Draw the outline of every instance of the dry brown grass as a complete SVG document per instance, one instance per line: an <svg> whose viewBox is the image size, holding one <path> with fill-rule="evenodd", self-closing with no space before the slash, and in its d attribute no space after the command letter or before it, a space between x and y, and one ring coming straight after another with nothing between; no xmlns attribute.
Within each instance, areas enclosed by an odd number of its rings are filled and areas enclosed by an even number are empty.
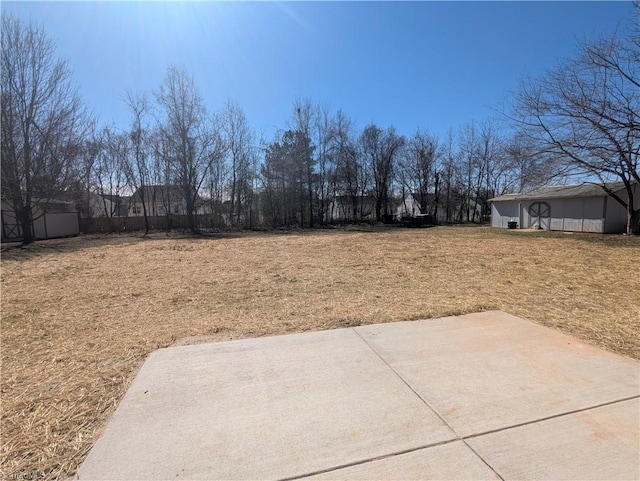
<svg viewBox="0 0 640 481"><path fill-rule="evenodd" d="M43 471L50 478L63 478L76 471L146 356L157 348L177 344L440 316L491 309L500 309L570 333L623 355L640 359L640 240L634 238L511 232L486 228L442 228L421 230L323 231L282 234L247 234L202 238L154 236L148 239L118 236L50 241L2 254L2 460L4 473Z"/></svg>

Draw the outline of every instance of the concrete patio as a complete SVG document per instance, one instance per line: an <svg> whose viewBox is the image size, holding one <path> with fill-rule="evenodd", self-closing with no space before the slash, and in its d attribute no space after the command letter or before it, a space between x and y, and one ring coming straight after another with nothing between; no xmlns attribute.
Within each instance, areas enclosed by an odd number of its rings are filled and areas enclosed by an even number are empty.
<svg viewBox="0 0 640 481"><path fill-rule="evenodd" d="M396 323L161 349L150 355L79 472L80 480L179 479L556 479L640 479L640 363L600 349L559 332L499 311L436 319Z"/></svg>

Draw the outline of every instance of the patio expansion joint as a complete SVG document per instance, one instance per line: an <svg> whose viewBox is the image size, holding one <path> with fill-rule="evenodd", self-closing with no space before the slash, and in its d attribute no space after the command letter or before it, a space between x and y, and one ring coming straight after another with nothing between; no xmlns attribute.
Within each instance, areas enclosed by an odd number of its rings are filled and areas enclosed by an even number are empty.
<svg viewBox="0 0 640 481"><path fill-rule="evenodd" d="M452 439L444 441L438 442L400 451L390 453L379 456L356 461L330 467L312 472L279 479L278 481L292 481L306 478L343 469L368 463L375 461L391 458L396 456L410 453L426 449L445 445L459 441L459 439Z"/></svg>
<svg viewBox="0 0 640 481"><path fill-rule="evenodd" d="M393 368L389 363L355 328L351 328L356 334L382 361L424 404L432 412L441 420L443 424L449 428L456 438L456 439L439 444L444 444L456 441L460 441L471 451L475 454L477 458L483 462L500 480L504 481L504 478L481 456L466 442L465 438L458 433L441 415L436 409L427 402L411 385L400 373ZM389 456L391 456L405 453L399 452L401 453L395 453ZM420 449L434 446L426 446Z"/></svg>
<svg viewBox="0 0 640 481"><path fill-rule="evenodd" d="M491 434L505 431L516 428L567 416L596 409L599 408L616 404L636 399L640 399L640 394L639 394L598 404L585 407L552 415L504 427L486 431L465 436L460 438L463 441Z"/></svg>
<svg viewBox="0 0 640 481"><path fill-rule="evenodd" d="M429 404L410 384L403 376L399 374L376 349L355 329L351 328L356 334L377 356L395 375L397 377L420 399L422 403L426 405L454 434L456 438L461 440L462 436L442 417L438 411Z"/></svg>

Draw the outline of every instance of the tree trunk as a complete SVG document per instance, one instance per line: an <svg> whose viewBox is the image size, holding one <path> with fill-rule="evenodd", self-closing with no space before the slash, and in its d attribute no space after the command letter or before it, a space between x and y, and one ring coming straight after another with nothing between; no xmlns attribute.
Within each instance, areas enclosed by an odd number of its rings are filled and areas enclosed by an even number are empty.
<svg viewBox="0 0 640 481"><path fill-rule="evenodd" d="M351 195L351 199L353 212L353 216L352 220L353 222L357 222L358 218L358 200L357 195Z"/></svg>
<svg viewBox="0 0 640 481"><path fill-rule="evenodd" d="M188 199L186 203L186 207L187 213L186 211L187 219L187 226L189 230L193 233L197 233L197 229L195 224L194 207L193 202L189 201Z"/></svg>
<svg viewBox="0 0 640 481"><path fill-rule="evenodd" d="M144 218L145 230L144 236L147 236L149 232L149 226L148 215L146 207L146 204L143 200L142 202L143 214Z"/></svg>
<svg viewBox="0 0 640 481"><path fill-rule="evenodd" d="M381 196L377 196L376 200L375 211L376 218L376 222L380 222L381 220L382 203L382 199Z"/></svg>
<svg viewBox="0 0 640 481"><path fill-rule="evenodd" d="M310 183L308 195L309 193L309 226L310 228L314 228L313 209L313 192L311 184Z"/></svg>
<svg viewBox="0 0 640 481"><path fill-rule="evenodd" d="M232 175L231 197L230 202L230 206L229 219L232 226L236 224L234 221L234 213L235 209L234 208L235 204L236 192L236 186L237 182L236 177L236 158L235 153L233 156Z"/></svg>
<svg viewBox="0 0 640 481"><path fill-rule="evenodd" d="M447 185L446 204L446 222L450 222L452 217L451 200L451 183L448 179Z"/></svg>
<svg viewBox="0 0 640 481"><path fill-rule="evenodd" d="M435 176L435 182L434 203L434 208L433 221L436 225L438 222L438 217L439 195L439 175L436 171Z"/></svg>
<svg viewBox="0 0 640 481"><path fill-rule="evenodd" d="M389 196L387 191L385 188L385 192L384 195L382 199L382 209L383 219L386 219L386 217L389 213Z"/></svg>
<svg viewBox="0 0 640 481"><path fill-rule="evenodd" d="M476 191L476 195L473 208L472 221L473 222L475 223L476 222L476 218L478 203L478 195L479 195ZM481 221L481 219L478 220Z"/></svg>
<svg viewBox="0 0 640 481"><path fill-rule="evenodd" d="M628 205L627 216L628 220L627 227L627 234L640 235L640 209L634 210L632 205L630 202Z"/></svg>
<svg viewBox="0 0 640 481"><path fill-rule="evenodd" d="M20 225L22 229L22 245L28 245L34 241L33 228L33 215L32 211L31 206L27 204L20 211L18 215L18 220Z"/></svg>

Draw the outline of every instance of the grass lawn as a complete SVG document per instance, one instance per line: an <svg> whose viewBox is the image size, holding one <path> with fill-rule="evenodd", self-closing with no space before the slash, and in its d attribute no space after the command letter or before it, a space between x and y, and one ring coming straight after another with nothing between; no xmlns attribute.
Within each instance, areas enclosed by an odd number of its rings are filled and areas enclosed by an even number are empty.
<svg viewBox="0 0 640 481"><path fill-rule="evenodd" d="M620 354L640 359L640 239L623 236L573 235L456 227L440 227L431 229L369 228L268 234L252 233L194 238L156 234L146 239L130 236L83 237L42 242L24 249L13 249L2 253L2 300L1 453L3 473L44 471L48 478L66 478L77 470L147 355L157 348L173 345L451 315L496 308L569 333Z"/></svg>

